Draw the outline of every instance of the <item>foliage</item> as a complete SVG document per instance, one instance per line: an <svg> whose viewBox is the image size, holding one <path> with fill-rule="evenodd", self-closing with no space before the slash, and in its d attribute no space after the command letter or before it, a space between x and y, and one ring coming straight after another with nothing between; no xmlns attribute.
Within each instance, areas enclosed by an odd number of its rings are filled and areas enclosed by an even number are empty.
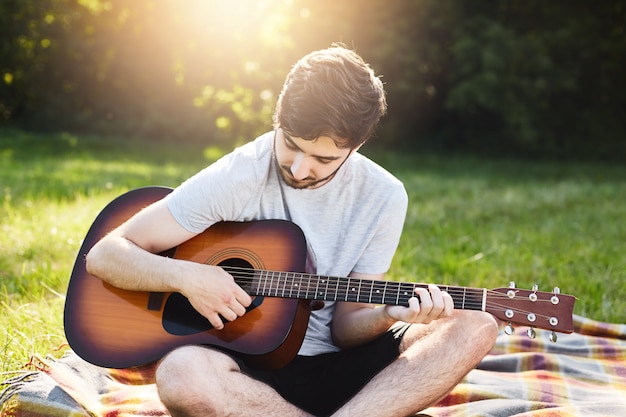
<svg viewBox="0 0 626 417"><path fill-rule="evenodd" d="M383 76L387 86L390 111L378 136L381 145L414 149L433 148L505 155L619 159L626 157L625 93L626 27L626 0L611 0L591 5L586 1L490 0L463 1L412 0L403 2L314 0L231 1L223 0L136 0L6 0L0 3L0 123L51 131L88 132L180 141L209 140L221 146L245 141L270 127L273 105L289 66L303 54L339 41L357 49Z"/></svg>
<svg viewBox="0 0 626 417"><path fill-rule="evenodd" d="M528 288L537 283L544 292L558 285L563 292L579 296L575 312L602 321L623 322L626 309L626 260L622 250L626 235L626 168L616 165L565 162L551 163L464 157L446 157L409 153L375 151L371 156L403 180L410 198L409 210L402 238L390 272L391 279L492 288L507 286L509 281L516 281L519 287ZM64 295L77 251L93 219L108 202L128 189L149 185L174 186L210 162L203 155L221 156L218 151L203 152L197 145L128 141L120 138L63 134L42 135L13 130L0 130L0 313L0 374L18 369L33 354L51 354L65 342L62 325Z"/></svg>
<svg viewBox="0 0 626 417"><path fill-rule="evenodd" d="M588 152L598 156L610 157L610 152L626 153L625 126L622 114L626 104L623 93L626 83L620 74L624 66L626 10L620 2L603 2L590 9L588 2L568 2L565 8L554 2L518 1L500 3L498 7L477 9L473 2L471 11L466 11L459 35L453 45L450 76L453 87L444 104L465 129L453 129L453 133L473 142L480 149L488 148L497 150L510 149L533 155L544 154L561 156L578 155Z"/></svg>

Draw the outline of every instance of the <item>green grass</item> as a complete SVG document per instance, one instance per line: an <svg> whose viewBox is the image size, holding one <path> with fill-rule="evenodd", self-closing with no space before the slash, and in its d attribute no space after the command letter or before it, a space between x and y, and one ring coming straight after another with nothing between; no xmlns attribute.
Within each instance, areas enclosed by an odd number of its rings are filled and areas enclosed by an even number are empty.
<svg viewBox="0 0 626 417"><path fill-rule="evenodd" d="M512 280L525 289L536 283L548 292L554 286L579 298L575 312L601 321L624 322L626 318L626 257L623 252L626 240L626 167L576 163L506 161L471 158L410 155L388 152L372 156L404 181L410 196L409 212L402 240L390 273L392 279L491 288L505 286ZM210 162L204 154L216 154L188 145L143 142L64 134L41 135L5 130L0 134L0 380L26 363L32 354L59 354L65 342L62 325L64 294L77 251L93 219L108 202L126 190L147 185L175 185Z"/></svg>
<svg viewBox="0 0 626 417"><path fill-rule="evenodd" d="M572 163L546 163L511 161L492 161L469 158L435 158L403 157L400 163L396 154L386 159L404 181L410 196L409 212L404 235L391 273L400 280L416 276L421 280L460 285L494 287L506 286L513 280L520 287L530 288L535 282L543 292L558 286L562 292L576 295L579 299L574 312L603 321L624 322L626 318L626 256L624 252L626 237L626 170L622 167Z"/></svg>

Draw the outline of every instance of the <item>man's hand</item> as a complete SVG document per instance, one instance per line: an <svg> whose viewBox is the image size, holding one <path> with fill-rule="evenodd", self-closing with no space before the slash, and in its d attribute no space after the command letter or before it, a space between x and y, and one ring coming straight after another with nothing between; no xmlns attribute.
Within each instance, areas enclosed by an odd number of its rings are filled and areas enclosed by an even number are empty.
<svg viewBox="0 0 626 417"><path fill-rule="evenodd" d="M409 307L399 306L385 306L385 312L391 318L397 321L401 321L411 323L420 323L427 324L437 319L451 316L454 309L454 304L452 298L447 292L441 291L439 287L433 284L429 284L428 289L419 287L415 289L416 297L409 298Z"/></svg>
<svg viewBox="0 0 626 417"><path fill-rule="evenodd" d="M235 282L233 277L222 268L218 266L207 265L190 262L188 266L192 268L192 272L185 281L185 288L180 292L187 297L194 308L209 321L214 328L220 330L225 326L222 318L228 321L232 321L244 315L247 307L251 304L252 298Z"/></svg>

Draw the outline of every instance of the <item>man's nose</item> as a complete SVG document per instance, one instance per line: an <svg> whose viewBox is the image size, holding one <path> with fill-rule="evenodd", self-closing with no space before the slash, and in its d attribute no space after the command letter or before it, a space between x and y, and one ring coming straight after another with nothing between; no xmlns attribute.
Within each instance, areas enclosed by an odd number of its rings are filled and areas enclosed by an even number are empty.
<svg viewBox="0 0 626 417"><path fill-rule="evenodd" d="M303 180L309 176L309 168L306 163L306 158L305 160L304 154L299 152L295 157L291 165L290 169L293 176L296 180Z"/></svg>

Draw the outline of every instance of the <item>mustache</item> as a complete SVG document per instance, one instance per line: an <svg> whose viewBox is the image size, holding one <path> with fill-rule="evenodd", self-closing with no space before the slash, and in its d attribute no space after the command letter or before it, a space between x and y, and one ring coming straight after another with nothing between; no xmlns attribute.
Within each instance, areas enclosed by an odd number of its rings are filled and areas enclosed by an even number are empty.
<svg viewBox="0 0 626 417"><path fill-rule="evenodd" d="M289 166L283 165L280 166L285 176L291 180L297 182L301 182L313 180L315 179L308 176L305 178L301 180L297 180L293 175Z"/></svg>
<svg viewBox="0 0 626 417"><path fill-rule="evenodd" d="M329 176L319 179L314 178L309 176L301 180L297 180L292 174L289 166L280 165L281 170L284 178L287 183L292 186L296 188L310 188L329 180L336 174L336 171L330 174ZM296 184L302 184L302 187L297 187Z"/></svg>

